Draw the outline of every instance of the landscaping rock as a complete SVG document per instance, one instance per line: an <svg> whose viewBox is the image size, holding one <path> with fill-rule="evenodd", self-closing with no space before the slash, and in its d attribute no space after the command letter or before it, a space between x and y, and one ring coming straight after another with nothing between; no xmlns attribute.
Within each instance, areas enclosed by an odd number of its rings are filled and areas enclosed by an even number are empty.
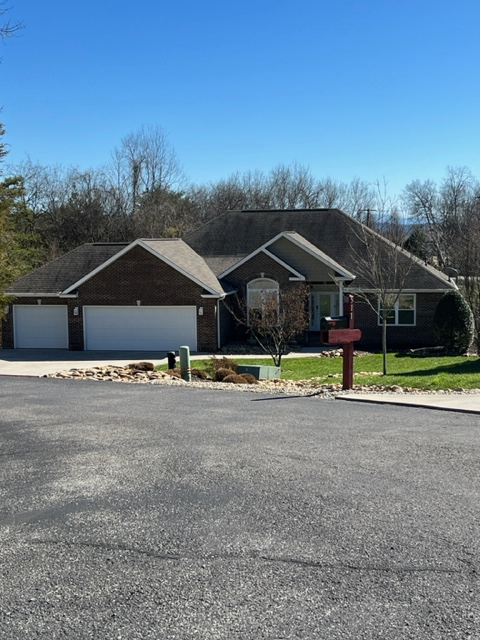
<svg viewBox="0 0 480 640"><path fill-rule="evenodd" d="M236 377L228 383L226 379L222 382L210 380L201 380L193 378L191 383L181 379L179 370L160 371L154 370L141 371L127 364L127 367L113 366L92 367L84 370L76 368L69 371L61 371L43 376L52 378L83 380L106 382L120 382L134 384L146 384L182 386L188 386L192 388L208 388L208 389L245 391L261 393L306 396L317 398L333 398L338 395L351 393L378 394L387 393L432 395L437 394L480 394L480 389L465 389L459 388L450 390L430 391L396 385L369 385L355 384L351 391L343 391L341 381L325 383L325 378L315 378L297 381L276 379L272 380L250 381L245 378L250 374L238 375L228 370L229 375ZM342 378L340 373L337 378Z"/></svg>

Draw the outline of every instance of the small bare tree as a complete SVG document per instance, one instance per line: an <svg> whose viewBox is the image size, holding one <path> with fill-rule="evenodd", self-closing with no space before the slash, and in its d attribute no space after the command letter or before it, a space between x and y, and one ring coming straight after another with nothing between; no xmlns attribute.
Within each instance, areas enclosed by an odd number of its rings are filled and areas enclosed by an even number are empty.
<svg viewBox="0 0 480 640"><path fill-rule="evenodd" d="M397 304L404 290L407 279L417 259L401 247L401 237L397 232L393 235L391 240L381 236L377 233L363 225L356 225L351 227L353 232L351 247L358 269L360 285L354 293L359 298L369 305L379 320L382 330L383 375L387 375L387 327Z"/></svg>
<svg viewBox="0 0 480 640"><path fill-rule="evenodd" d="M308 326L308 315L307 306L308 286L299 284L288 289L276 291L268 291L261 294L261 303L250 307L246 299L237 296L235 309L232 305L228 307L238 324L246 327L249 333L257 342L263 350L271 356L275 366L280 367L282 359L290 342L305 331Z"/></svg>

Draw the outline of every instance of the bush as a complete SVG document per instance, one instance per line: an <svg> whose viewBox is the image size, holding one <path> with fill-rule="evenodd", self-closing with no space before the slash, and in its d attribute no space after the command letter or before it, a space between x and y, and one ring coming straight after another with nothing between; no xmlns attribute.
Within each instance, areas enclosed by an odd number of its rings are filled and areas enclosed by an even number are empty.
<svg viewBox="0 0 480 640"><path fill-rule="evenodd" d="M233 373L231 373L231 374L225 377L222 381L226 383L241 384L248 384L248 383L243 374L241 375Z"/></svg>
<svg viewBox="0 0 480 640"><path fill-rule="evenodd" d="M221 382L228 376L232 375L236 375L235 371L231 369L222 367L218 369L215 373L214 377L215 381Z"/></svg>
<svg viewBox="0 0 480 640"><path fill-rule="evenodd" d="M198 379L202 380L206 380L209 378L207 372L202 369L194 368L192 369L191 370L191 375Z"/></svg>
<svg viewBox="0 0 480 640"><path fill-rule="evenodd" d="M231 371L236 372L238 366L236 362L227 357L219 357L221 358L212 357L209 361L205 368L209 376L215 379L216 377L216 372L220 369L227 369Z"/></svg>
<svg viewBox="0 0 480 640"><path fill-rule="evenodd" d="M241 375L248 384L258 384L259 382L256 377L252 374L247 372L245 372L241 374Z"/></svg>
<svg viewBox="0 0 480 640"><path fill-rule="evenodd" d="M453 354L462 354L467 352L472 343L474 334L474 326L472 313L470 308L461 294L457 291L446 292L438 304L434 316L434 332L436 340L440 345L444 346L447 352Z"/></svg>

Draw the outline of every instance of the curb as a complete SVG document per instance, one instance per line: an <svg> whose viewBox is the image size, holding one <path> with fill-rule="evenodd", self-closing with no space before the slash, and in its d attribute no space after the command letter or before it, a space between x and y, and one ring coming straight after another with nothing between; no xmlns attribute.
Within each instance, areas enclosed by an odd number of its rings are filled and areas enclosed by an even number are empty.
<svg viewBox="0 0 480 640"><path fill-rule="evenodd" d="M334 399L355 402L360 402L373 404L377 404L415 408L422 408L440 411L447 411L472 414L480 414L480 407L477 409L465 407L457 407L450 405L441 405L418 401L419 402L408 402L400 400L384 399L379 397L378 399L370 397L363 398L359 396L336 395ZM432 402L436 402L433 399Z"/></svg>

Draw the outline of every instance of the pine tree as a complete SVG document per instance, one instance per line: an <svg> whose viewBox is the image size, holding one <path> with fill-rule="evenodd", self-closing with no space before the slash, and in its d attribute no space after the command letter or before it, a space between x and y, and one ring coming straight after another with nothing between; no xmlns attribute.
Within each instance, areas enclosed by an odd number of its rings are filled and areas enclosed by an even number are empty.
<svg viewBox="0 0 480 640"><path fill-rule="evenodd" d="M23 182L20 177L3 178L1 163L7 152L1 138L4 134L4 127L0 123L0 318L3 313L5 304L8 300L4 293L5 288L16 278L39 265L41 261L41 253L38 238L30 234L26 234L16 229L22 218L29 214L23 199L24 193Z"/></svg>

